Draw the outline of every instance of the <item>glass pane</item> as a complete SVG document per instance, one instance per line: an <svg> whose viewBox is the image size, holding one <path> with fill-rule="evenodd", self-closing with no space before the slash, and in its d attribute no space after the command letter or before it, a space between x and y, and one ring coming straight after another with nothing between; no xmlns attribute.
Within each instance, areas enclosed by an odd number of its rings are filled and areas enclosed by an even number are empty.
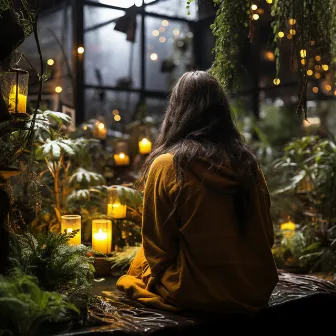
<svg viewBox="0 0 336 336"><path fill-rule="evenodd" d="M124 17L125 12L113 9L95 8L85 6L85 19L87 27L91 27L96 24L119 18L118 22L114 21L96 29L90 30L85 32L85 83L93 85L115 86L125 88L140 87L140 56L141 50L140 45L140 17L132 18L129 19ZM120 29L125 31L130 28L135 35L135 43L126 40L127 34L115 29L117 23ZM120 24L121 17L123 19Z"/></svg>
<svg viewBox="0 0 336 336"><path fill-rule="evenodd" d="M168 101L163 99L151 98L146 98L147 111L148 115L154 119L155 124L159 125L162 121L164 116L164 113L168 103Z"/></svg>
<svg viewBox="0 0 336 336"><path fill-rule="evenodd" d="M72 58L72 40L71 7L65 7L50 14L46 14L40 15L38 29L41 49L44 62L44 70L48 72L49 78L43 85L43 90L44 96L42 108L59 109L58 101L72 106L72 82L71 78ZM20 49L22 49L25 56L36 70L40 72L40 64L36 44L33 35L30 35L24 42ZM36 95L38 91L38 80L36 74L25 59L21 58L20 66L30 72L29 100L33 102L37 99ZM58 95L55 91L56 87L61 87L62 91Z"/></svg>
<svg viewBox="0 0 336 336"><path fill-rule="evenodd" d="M98 2L102 4L107 5L114 6L122 8L128 8L133 6L134 5L138 7L139 7L142 5L143 1L141 0L93 0L94 2ZM151 3L152 2L156 0L145 0L144 3L147 4Z"/></svg>
<svg viewBox="0 0 336 336"><path fill-rule="evenodd" d="M146 17L146 66L146 89L160 91L168 91L170 88L183 73L193 67L193 35L190 31L188 23L172 20L163 20L151 17Z"/></svg>
<svg viewBox="0 0 336 336"><path fill-rule="evenodd" d="M93 119L100 117L104 117L108 126L114 129L120 130L131 121L136 110L136 106L139 100L139 94L130 92L120 91L110 91L106 90L102 91L91 89L85 89L85 116L86 120ZM116 109L120 117L120 121L115 121L114 116L116 113Z"/></svg>
<svg viewBox="0 0 336 336"><path fill-rule="evenodd" d="M188 16L188 9L186 9L186 5L187 1L185 0L162 0L154 4L146 6L146 12L170 16L184 18L188 19L193 20L197 19L198 6L195 0L190 6L190 13Z"/></svg>

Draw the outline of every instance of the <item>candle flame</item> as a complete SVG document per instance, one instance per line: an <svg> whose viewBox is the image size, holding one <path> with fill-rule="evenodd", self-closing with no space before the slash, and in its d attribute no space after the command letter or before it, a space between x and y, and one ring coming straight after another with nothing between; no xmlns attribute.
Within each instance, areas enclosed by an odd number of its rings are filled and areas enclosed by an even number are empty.
<svg viewBox="0 0 336 336"><path fill-rule="evenodd" d="M125 154L124 153L120 153L119 156L122 160L123 159L125 158Z"/></svg>
<svg viewBox="0 0 336 336"><path fill-rule="evenodd" d="M72 231L72 228L67 228L67 233L72 233L73 229Z"/></svg>

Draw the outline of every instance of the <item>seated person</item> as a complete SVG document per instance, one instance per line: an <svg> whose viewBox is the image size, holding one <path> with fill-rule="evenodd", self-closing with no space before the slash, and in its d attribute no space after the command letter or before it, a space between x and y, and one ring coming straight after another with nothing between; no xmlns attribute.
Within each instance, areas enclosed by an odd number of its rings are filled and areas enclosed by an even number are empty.
<svg viewBox="0 0 336 336"><path fill-rule="evenodd" d="M127 274L118 279L117 288L123 291L131 298L155 308L173 311L194 311L253 315L266 306L278 279L277 271L271 251L274 240L273 229L270 213L270 200L267 186L256 159L244 142L234 123L229 104L221 86L213 76L203 71L186 72L174 87L159 136L152 152L144 164L139 184L144 189L144 200L142 232L142 245Z"/></svg>

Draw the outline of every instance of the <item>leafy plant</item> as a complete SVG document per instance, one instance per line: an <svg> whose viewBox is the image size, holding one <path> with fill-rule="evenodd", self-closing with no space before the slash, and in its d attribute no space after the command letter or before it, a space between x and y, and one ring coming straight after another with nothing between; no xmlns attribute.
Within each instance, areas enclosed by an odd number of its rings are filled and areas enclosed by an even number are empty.
<svg viewBox="0 0 336 336"><path fill-rule="evenodd" d="M58 293L45 291L41 290L38 285L35 277L24 274L18 270L13 270L9 277L0 276L0 309L1 313L0 324L0 335L31 336L45 334L57 331L56 323L68 323L70 315L79 313L78 309L67 300L66 297Z"/></svg>
<svg viewBox="0 0 336 336"><path fill-rule="evenodd" d="M14 235L12 238L12 251L11 260L13 265L21 269L24 273L35 276L38 280L38 284L43 290L56 291L67 296L68 300L76 306L81 309L85 308L91 295L94 269L92 265L93 261L89 251L84 245L74 246L68 245L68 241L71 236L63 233L59 234L51 232L46 234L41 234L35 237L29 233L22 235Z"/></svg>

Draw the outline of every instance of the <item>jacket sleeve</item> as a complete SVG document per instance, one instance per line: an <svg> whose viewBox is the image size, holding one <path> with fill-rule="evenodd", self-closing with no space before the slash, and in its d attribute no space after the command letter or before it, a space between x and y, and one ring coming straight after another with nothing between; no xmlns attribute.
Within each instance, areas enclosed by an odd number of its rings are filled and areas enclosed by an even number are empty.
<svg viewBox="0 0 336 336"><path fill-rule="evenodd" d="M176 260L178 253L178 226L176 216L171 214L173 209L176 185L172 156L168 153L157 158L153 163L150 169L144 192L144 200L142 230L142 239L145 257L150 267L151 274L151 278L149 282L149 287L160 280L160 275Z"/></svg>
<svg viewBox="0 0 336 336"><path fill-rule="evenodd" d="M267 217L265 221L265 229L269 243L269 244L271 248L274 244L274 231L273 224L270 212L271 205L271 201L267 184L265 177L261 169L260 168L260 172L262 181L262 187L263 197L265 204L265 208Z"/></svg>

